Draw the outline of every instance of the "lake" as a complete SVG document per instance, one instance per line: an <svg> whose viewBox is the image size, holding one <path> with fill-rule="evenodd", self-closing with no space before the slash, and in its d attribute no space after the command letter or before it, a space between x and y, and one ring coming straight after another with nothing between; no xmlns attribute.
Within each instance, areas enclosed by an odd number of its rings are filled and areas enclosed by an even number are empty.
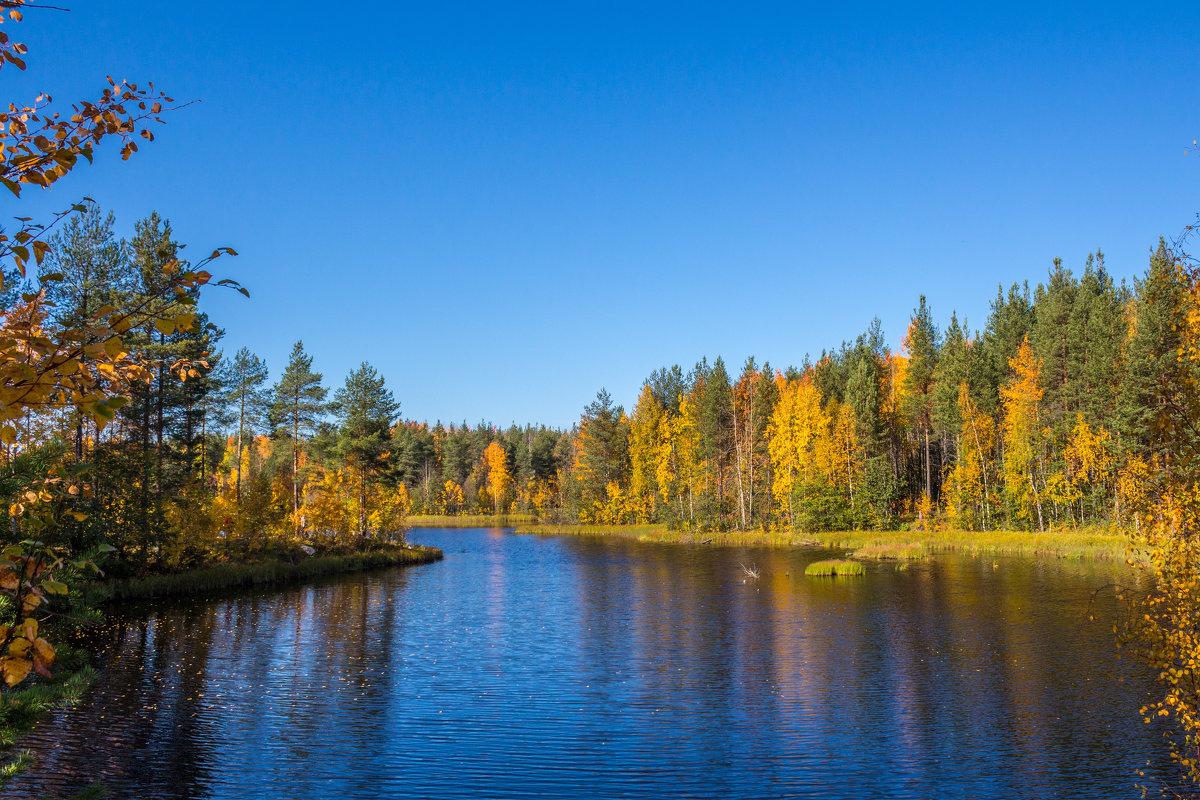
<svg viewBox="0 0 1200 800"><path fill-rule="evenodd" d="M1100 594L1087 621L1093 591L1129 575L1120 564L946 555L899 572L893 563L869 563L863 578L807 578L803 567L829 550L660 546L621 539L522 536L498 530L417 529L409 540L445 549L445 561L270 591L121 611L107 625L103 674L84 702L51 718L23 742L38 760L3 792L6 798L60 797L101 779L116 798L641 797L1136 798L1137 769L1167 773L1161 731L1142 724L1137 711L1152 683L1114 649L1111 627L1120 607L1110 592Z"/></svg>

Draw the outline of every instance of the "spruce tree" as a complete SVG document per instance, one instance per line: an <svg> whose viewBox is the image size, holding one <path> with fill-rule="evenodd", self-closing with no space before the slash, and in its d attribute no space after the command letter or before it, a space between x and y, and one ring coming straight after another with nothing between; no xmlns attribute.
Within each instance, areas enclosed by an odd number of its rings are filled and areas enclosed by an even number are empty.
<svg viewBox="0 0 1200 800"><path fill-rule="evenodd" d="M1050 271L1047 284L1039 284L1035 292L1034 321L1029 333L1029 341L1035 355L1041 362L1041 388L1043 392L1042 408L1045 420L1059 438L1069 428L1073 409L1070 367L1079 357L1073 350L1077 346L1082 346L1082 342L1071 340L1070 323L1078 291L1078 285L1069 269L1064 267L1061 259L1056 258Z"/></svg>
<svg viewBox="0 0 1200 800"><path fill-rule="evenodd" d="M1158 247L1151 257L1149 268L1144 279L1137 284L1136 313L1132 334L1127 344L1127 363L1118 393L1116 414L1124 448L1130 452L1145 455L1155 447L1155 420L1171 402L1177 389L1180 341L1178 322L1183 317L1187 291L1180 280L1175 256L1161 238Z"/></svg>
<svg viewBox="0 0 1200 800"><path fill-rule="evenodd" d="M971 350L966 337L965 327L959 324L956 313L952 313L951 321L946 330L935 372L932 407L932 422L934 430L941 443L945 463L951 464L957 453L957 437L962 424L958 403L959 386L964 383L971 383Z"/></svg>
<svg viewBox="0 0 1200 800"><path fill-rule="evenodd" d="M707 465L706 480L708 485L704 505L711 522L718 529L723 528L726 509L726 480L734 449L733 410L730 379L722 358L718 357L706 376L700 396L699 421L699 458Z"/></svg>
<svg viewBox="0 0 1200 800"><path fill-rule="evenodd" d="M979 362L982 389L979 399L980 407L995 418L1000 412L999 387L1007 381L1010 373L1009 361L1017 352L1033 324L1034 313L1028 285L1014 283L1005 295L1003 287L998 287L997 297L992 301L988 322L980 340L981 357Z"/></svg>
<svg viewBox="0 0 1200 800"><path fill-rule="evenodd" d="M914 310L905 339L909 359L904 379L903 392L906 416L913 422L924 442L924 474L925 496L931 501L936 500L933 481L933 454L931 444L934 379L940 347L940 335L927 305L925 295L920 295L918 307Z"/></svg>

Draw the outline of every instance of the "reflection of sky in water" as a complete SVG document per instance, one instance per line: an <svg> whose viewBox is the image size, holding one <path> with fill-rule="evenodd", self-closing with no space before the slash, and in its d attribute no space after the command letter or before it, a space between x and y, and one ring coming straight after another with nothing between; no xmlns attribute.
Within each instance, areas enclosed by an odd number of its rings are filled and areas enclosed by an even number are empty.
<svg viewBox="0 0 1200 800"><path fill-rule="evenodd" d="M948 557L901 572L875 563L861 579L806 579L802 568L819 554L803 551L668 547L598 539L521 537L486 531L416 531L413 539L445 548L446 561L255 596L203 601L114 622L108 666L90 697L24 742L38 757L33 771L6 789L5 797L56 796L101 778L116 797L644 797L1136 797L1135 771L1149 760L1163 762L1157 731L1141 726L1136 710L1148 684L1116 656L1108 629L1116 606L1102 600L1097 624L1084 621L1092 589L1112 581L1118 566ZM761 579L746 579L741 563L757 566Z"/></svg>

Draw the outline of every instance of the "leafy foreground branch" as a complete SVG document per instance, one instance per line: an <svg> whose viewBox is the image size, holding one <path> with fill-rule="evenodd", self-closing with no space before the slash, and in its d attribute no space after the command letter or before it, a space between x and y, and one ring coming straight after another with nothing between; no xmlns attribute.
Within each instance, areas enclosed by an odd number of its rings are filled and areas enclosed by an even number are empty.
<svg viewBox="0 0 1200 800"><path fill-rule="evenodd" d="M1140 509L1141 525L1148 533L1144 569L1147 579L1118 592L1130 605L1125 624L1116 628L1121 644L1147 665L1157 677L1159 690L1141 710L1146 724L1166 724L1172 755L1182 771L1184 787L1158 787L1164 797L1200 797L1200 642L1200 263L1177 246L1173 269L1180 292L1151 292L1147 302L1164 307L1169 315L1177 345L1162 380L1156 384L1150 407L1158 446L1155 462L1159 467L1151 474Z"/></svg>

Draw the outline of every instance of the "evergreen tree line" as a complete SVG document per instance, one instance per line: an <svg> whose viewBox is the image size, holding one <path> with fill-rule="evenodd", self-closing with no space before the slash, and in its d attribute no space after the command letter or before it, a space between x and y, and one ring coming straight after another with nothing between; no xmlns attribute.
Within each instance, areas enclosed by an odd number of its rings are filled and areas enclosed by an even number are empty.
<svg viewBox="0 0 1200 800"><path fill-rule="evenodd" d="M954 315L940 328L923 296L914 310L900 352L889 351L878 319L853 341L782 371L750 358L732 375L722 359L662 368L648 377L630 414L602 390L569 432L541 426L446 425L401 420L399 404L380 373L364 362L332 393L299 341L273 384L265 360L244 347L230 356L218 349L224 331L201 313L189 329L162 332L152 325L127 333L125 343L154 368L105 427L71 410L25 418L18 443L3 446L7 464L32 453L86 467L90 489L67 524L71 544L80 551L107 541L131 570L151 565L177 566L299 542L397 538L409 514L520 513L551 522L652 523L705 530L883 528L903 525L1038 529L1130 521L1167 453L1153 422L1170 397L1180 346L1176 325L1187 301L1181 269L1171 251L1160 243L1143 278L1130 287L1113 281L1100 254L1088 258L1079 276L1056 260L1045 283L998 290L982 332ZM43 271L63 276L45 285L54 325L76 326L107 306L121 308L155 295L163 266L182 255L169 223L155 213L137 222L128 241L115 237L115 219L92 204L55 234ZM183 381L172 370L183 361L195 367Z"/></svg>
<svg viewBox="0 0 1200 800"><path fill-rule="evenodd" d="M1186 316L1186 283L1172 250L1160 241L1145 274L1130 287L1112 280L1101 253L1089 256L1078 276L1056 259L1046 280L1031 290L1027 283L999 289L983 331L973 331L954 313L942 329L922 296L913 312L899 353L888 350L878 319L858 338L799 366L776 370L751 358L733 375L722 360L702 361L686 372L679 365L658 370L647 379L630 415L601 391L571 436L572 459L559 465L560 492L571 517L598 523L655 522L683 528L722 530L771 529L821 530L904 526L1042 530L1112 522L1138 524L1133 511L1142 502L1171 445L1156 437L1154 419L1171 400L1180 347L1177 323Z"/></svg>
<svg viewBox="0 0 1200 800"><path fill-rule="evenodd" d="M24 417L18 439L0 452L11 473L32 457L84 467L89 489L63 523L68 544L78 553L104 542L115 547L119 569L187 566L225 555L241 556L302 541L353 542L366 538L401 539L408 513L504 512L525 497L515 490L539 479L551 484L567 443L560 433L546 428L419 424L399 421L400 405L375 367L363 362L332 392L300 342L296 343L277 382L271 383L267 361L245 347L228 356L218 348L225 332L202 313L188 329L164 333L151 323L122 337L137 359L152 366L152 381L134 384L127 401L105 425L71 409ZM6 275L3 301L7 309L29 292L45 291L51 312L46 326L75 327L110 308L129 308L159 294L163 266L182 257L183 245L175 240L170 223L155 213L135 223L131 239L117 238L115 217L93 204L69 219L49 241L50 250L38 276L62 276L42 283ZM174 366L190 364L191 374L181 381ZM20 521L12 519L12 536L21 536Z"/></svg>

